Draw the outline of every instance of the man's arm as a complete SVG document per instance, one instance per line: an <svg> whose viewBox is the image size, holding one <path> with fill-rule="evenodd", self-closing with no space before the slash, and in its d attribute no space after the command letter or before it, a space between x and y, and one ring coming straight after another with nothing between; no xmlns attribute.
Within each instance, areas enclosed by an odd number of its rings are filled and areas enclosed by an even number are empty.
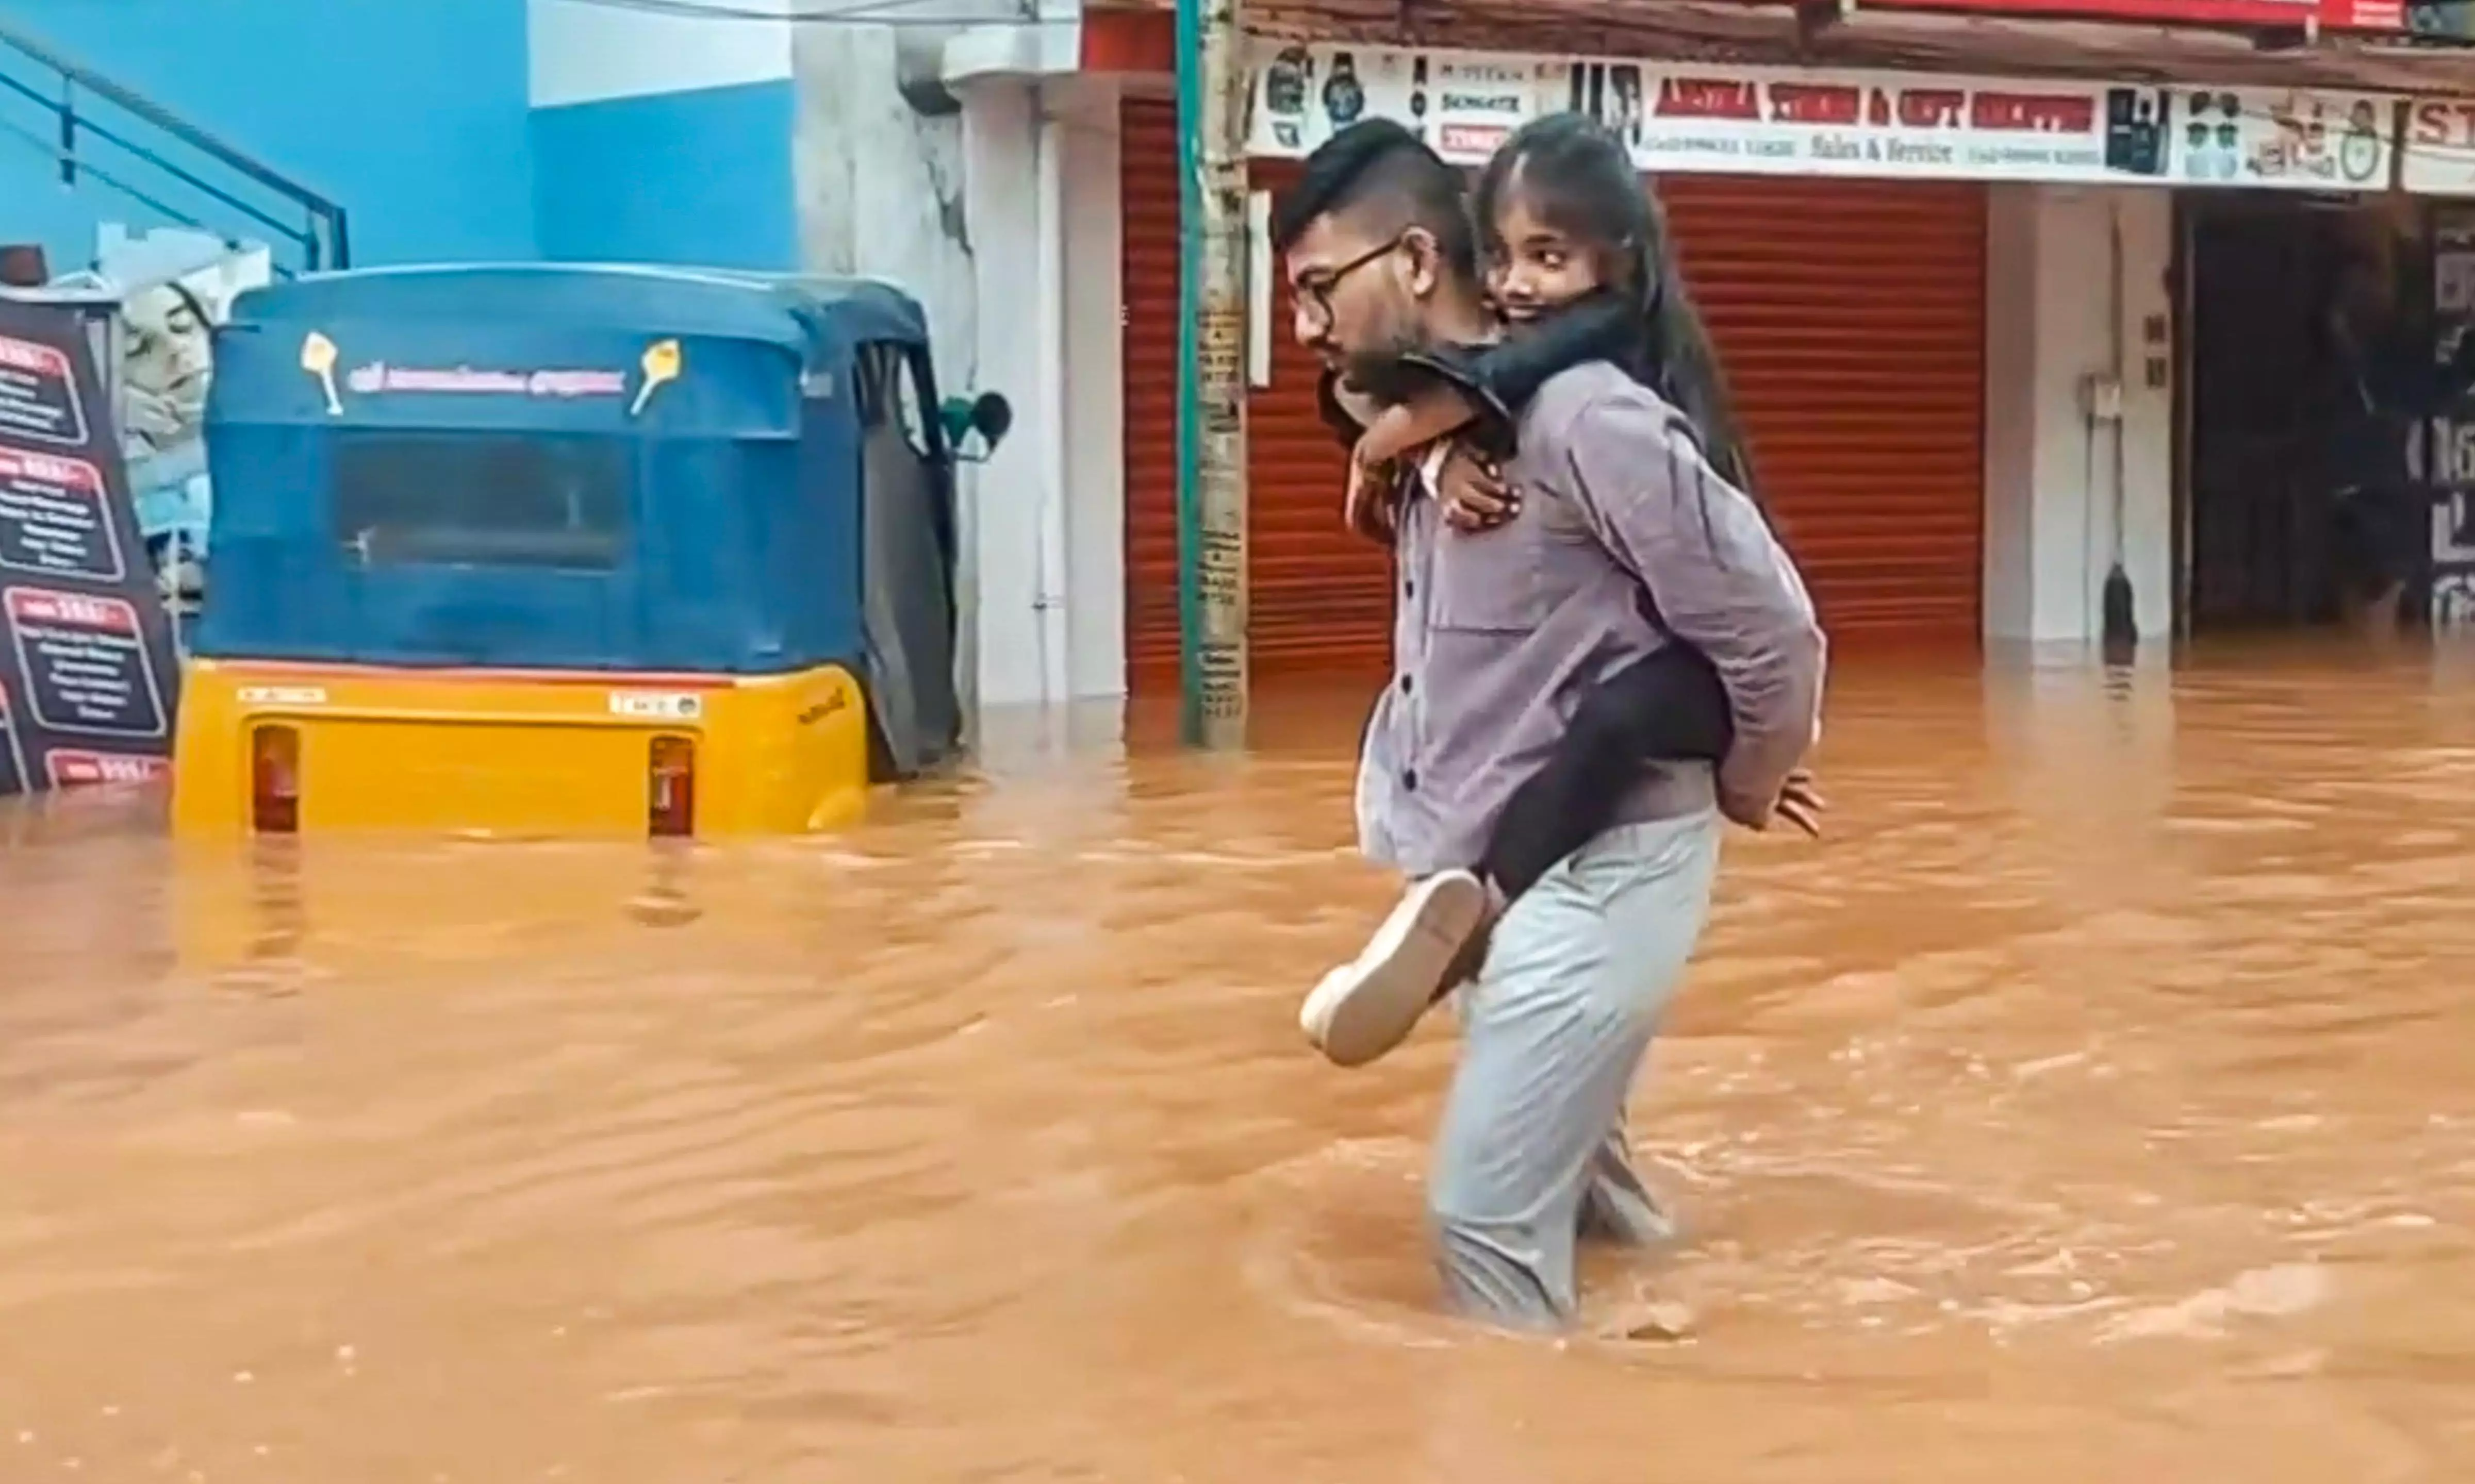
<svg viewBox="0 0 2475 1484"><path fill-rule="evenodd" d="M1576 492L1590 522L1613 556L1642 581L1664 626L1713 663L1728 698L1735 735L1718 772L1721 804L1730 818L1757 828L1767 821L1784 784L1816 740L1826 646L1802 581L1752 500L1710 470L1681 415L1645 390L1629 386L1602 391L1575 415L1565 437Z"/></svg>

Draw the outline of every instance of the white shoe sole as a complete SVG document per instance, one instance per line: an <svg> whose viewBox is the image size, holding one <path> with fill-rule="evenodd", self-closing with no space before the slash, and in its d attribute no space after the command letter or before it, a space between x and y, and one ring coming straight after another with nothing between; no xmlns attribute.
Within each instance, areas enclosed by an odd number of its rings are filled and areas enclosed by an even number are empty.
<svg viewBox="0 0 2475 1484"><path fill-rule="evenodd" d="M1423 880L1409 889L1357 961L1326 975L1301 1007L1300 1023L1308 1037L1336 1064L1354 1066L1371 1062L1402 1043L1444 986L1444 976L1483 921L1487 908L1486 889L1472 873L1451 870Z"/></svg>

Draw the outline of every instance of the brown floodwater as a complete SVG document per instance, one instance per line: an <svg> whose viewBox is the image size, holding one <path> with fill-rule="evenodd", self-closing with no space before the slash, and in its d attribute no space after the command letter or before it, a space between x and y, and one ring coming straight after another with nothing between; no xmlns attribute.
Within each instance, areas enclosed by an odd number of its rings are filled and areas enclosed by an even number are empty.
<svg viewBox="0 0 2475 1484"><path fill-rule="evenodd" d="M1424 1145L1455 1051L1446 1023L1374 1068L1336 1071L1301 1044L1294 1004L1389 898L1348 845L1356 695L1267 700L1255 752L1233 762L1084 738L996 745L988 775L892 801L853 836L684 852L529 842L313 842L293 851L181 853L159 837L159 800L83 796L0 811L0 1479L399 1484L1058 1481L1605 1484L2083 1484L2099 1476L2317 1484L2475 1478L2475 659L2287 645L2106 679L2087 665L1846 669L1821 763L1835 810L1828 840L1732 839L1714 925L1633 1104L1638 1151L1688 1227L1671 1249L1591 1258L1583 1337L1558 1343L1483 1336L1436 1316L1420 1225ZM1589 1326L1654 1301L1684 1319L1677 1343L1599 1341Z"/></svg>

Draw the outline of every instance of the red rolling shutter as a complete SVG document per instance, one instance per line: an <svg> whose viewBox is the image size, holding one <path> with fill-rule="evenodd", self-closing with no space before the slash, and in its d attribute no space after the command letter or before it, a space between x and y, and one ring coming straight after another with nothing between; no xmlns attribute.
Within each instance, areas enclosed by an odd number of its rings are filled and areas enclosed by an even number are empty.
<svg viewBox="0 0 2475 1484"><path fill-rule="evenodd" d="M1985 309L1985 191L1978 185L1674 175L1660 182L1688 279L1707 316L1752 447L1757 474L1835 642L1975 645L1980 634Z"/></svg>

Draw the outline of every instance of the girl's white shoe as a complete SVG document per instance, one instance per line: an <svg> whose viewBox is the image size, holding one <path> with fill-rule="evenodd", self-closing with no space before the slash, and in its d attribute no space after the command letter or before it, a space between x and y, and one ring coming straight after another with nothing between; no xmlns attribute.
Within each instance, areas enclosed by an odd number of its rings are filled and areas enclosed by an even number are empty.
<svg viewBox="0 0 2475 1484"><path fill-rule="evenodd" d="M1303 1003L1299 1022L1311 1041L1337 1065L1358 1066L1376 1059L1405 1041L1421 1016L1446 987L1445 979L1487 916L1490 902L1484 886L1472 872L1451 869L1413 883L1356 961L1328 973Z"/></svg>

